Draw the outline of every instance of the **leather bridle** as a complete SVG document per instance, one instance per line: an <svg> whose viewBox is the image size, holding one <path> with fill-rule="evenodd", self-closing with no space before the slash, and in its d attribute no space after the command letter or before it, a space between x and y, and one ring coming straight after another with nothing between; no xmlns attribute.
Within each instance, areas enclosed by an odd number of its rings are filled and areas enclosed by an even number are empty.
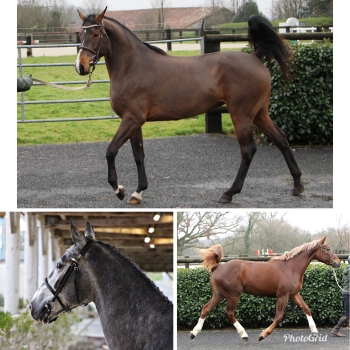
<svg viewBox="0 0 350 350"><path fill-rule="evenodd" d="M94 55L89 63L90 67L92 66L94 70L94 68L100 58L100 49L102 45L103 37L105 35L108 44L108 37L103 25L104 24L91 24L93 25L86 26L82 26L83 31L86 35L86 30L90 28L96 27L100 27L100 38L98 43L96 49L92 49L88 47L84 46L85 39L85 35L84 36L82 43L78 48L78 49L82 49L90 52Z"/></svg>
<svg viewBox="0 0 350 350"><path fill-rule="evenodd" d="M321 253L324 253L326 255L330 262L332 266L336 263L335 262L331 256L329 252L330 248L328 250L324 250L321 244L318 242L319 247L320 245Z"/></svg>
<svg viewBox="0 0 350 350"><path fill-rule="evenodd" d="M49 301L53 303L57 300L61 306L64 312L70 312L73 308L66 308L59 296L62 290L69 278L74 271L74 284L76 299L79 306L80 302L79 293L78 289L77 280L79 261L80 259L92 245L98 241L90 239L84 246L79 253L78 258L71 258L71 264L60 281L58 285L56 290L50 285L47 278L44 279L45 284L49 290L53 294L53 298ZM52 310L48 301L45 306L47 310L43 320L45 324L54 308ZM50 323L57 320L58 316L48 322Z"/></svg>

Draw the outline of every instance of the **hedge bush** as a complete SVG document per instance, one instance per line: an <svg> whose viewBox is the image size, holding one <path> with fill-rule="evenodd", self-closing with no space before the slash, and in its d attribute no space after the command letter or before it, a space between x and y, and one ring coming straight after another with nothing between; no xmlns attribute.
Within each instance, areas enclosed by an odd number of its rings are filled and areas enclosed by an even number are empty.
<svg viewBox="0 0 350 350"><path fill-rule="evenodd" d="M74 339L74 335L71 332L71 327L74 323L82 321L73 313L67 314L63 314L58 317L57 321L47 325L34 321L28 312L24 312L17 316L14 316L7 312L0 311L0 349L17 349L15 350L30 349L61 350L66 349L69 342Z"/></svg>
<svg viewBox="0 0 350 350"><path fill-rule="evenodd" d="M321 145L329 145L333 144L333 44L327 41L320 43L313 43L308 45L296 43L291 45L291 50L294 56L291 68L292 78L287 86L282 76L281 71L277 63L273 61L270 67L272 78L272 92L270 102L270 116L274 121L286 134L290 142L294 144ZM251 49L244 49L245 52L251 52Z"/></svg>
<svg viewBox="0 0 350 350"><path fill-rule="evenodd" d="M317 326L334 325L343 314L343 302L341 292L335 281L331 267L322 264L313 264L308 267L304 277L304 284L300 294L310 309ZM179 269L177 279L177 318L179 327L189 329L193 328L197 322L203 305L209 301L212 295L211 287L209 281L209 273L203 268L196 269ZM242 293L242 294L235 313L236 317L243 326L251 328L258 327L265 327L272 323L275 316L275 310L276 298L258 297ZM298 306L289 301L281 324L288 326L296 325L301 326L308 326L306 317ZM226 306L226 299L210 312L206 319L203 327L218 328L231 325L224 314ZM345 265L336 270L338 281L342 281L342 275Z"/></svg>

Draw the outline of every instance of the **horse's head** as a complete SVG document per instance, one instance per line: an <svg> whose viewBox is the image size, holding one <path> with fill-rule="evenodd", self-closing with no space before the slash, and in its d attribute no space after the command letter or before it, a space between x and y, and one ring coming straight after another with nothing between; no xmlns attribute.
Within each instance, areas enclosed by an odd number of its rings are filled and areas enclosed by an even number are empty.
<svg viewBox="0 0 350 350"><path fill-rule="evenodd" d="M94 242L94 232L92 226L87 222L84 236L71 221L71 236L74 243L58 261L55 268L36 292L30 304L31 312L32 317L36 320L45 323L49 323L56 320L59 315L64 312L68 312L72 309L80 305L84 305L90 302L91 296L88 275L86 271L86 260L83 256Z"/></svg>
<svg viewBox="0 0 350 350"><path fill-rule="evenodd" d="M82 30L79 34L81 44L79 47L78 55L76 61L75 67L78 74L85 75L90 73L90 68L95 66L101 57L107 53L107 48L108 38L103 25L102 21L107 8L98 15L88 15L87 17L78 10L79 16L83 21Z"/></svg>
<svg viewBox="0 0 350 350"><path fill-rule="evenodd" d="M326 235L325 237L321 239L318 243L318 248L316 252L315 259L328 265L330 265L335 268L339 268L341 263L340 260L335 253L334 253L326 242Z"/></svg>

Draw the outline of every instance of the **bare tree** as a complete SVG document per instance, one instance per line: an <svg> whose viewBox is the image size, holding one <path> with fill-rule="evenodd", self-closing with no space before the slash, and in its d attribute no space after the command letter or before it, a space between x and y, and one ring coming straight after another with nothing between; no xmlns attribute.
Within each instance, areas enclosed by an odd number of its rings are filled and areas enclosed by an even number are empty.
<svg viewBox="0 0 350 350"><path fill-rule="evenodd" d="M218 235L232 233L237 229L240 216L228 215L228 212L178 212L178 235L177 239L178 255L182 255L185 248L200 247L200 239L205 238L210 242L210 245L214 244L213 239Z"/></svg>
<svg viewBox="0 0 350 350"><path fill-rule="evenodd" d="M153 8L158 10L158 18L157 22L158 22L157 28L160 29L164 29L165 27L165 21L167 14L167 9L170 8L171 4L170 5L170 0L152 0L151 3L151 4Z"/></svg>
<svg viewBox="0 0 350 350"><path fill-rule="evenodd" d="M98 14L107 6L105 0L84 0L83 5L83 10L84 10L86 15L91 14Z"/></svg>
<svg viewBox="0 0 350 350"><path fill-rule="evenodd" d="M292 17L301 18L305 15L304 14L308 12L308 0L277 0L279 1L274 1L273 6L273 18L278 19L286 19Z"/></svg>

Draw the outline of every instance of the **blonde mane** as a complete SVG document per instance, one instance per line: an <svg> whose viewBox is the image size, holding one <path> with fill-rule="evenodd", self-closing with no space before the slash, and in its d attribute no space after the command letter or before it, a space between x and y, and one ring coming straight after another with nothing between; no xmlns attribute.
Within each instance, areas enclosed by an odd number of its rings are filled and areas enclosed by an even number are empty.
<svg viewBox="0 0 350 350"><path fill-rule="evenodd" d="M282 255L280 256L274 257L270 260L288 260L296 256L302 252L304 251L308 251L314 248L319 242L318 240L314 240L314 241L306 243L300 246L296 247Z"/></svg>

